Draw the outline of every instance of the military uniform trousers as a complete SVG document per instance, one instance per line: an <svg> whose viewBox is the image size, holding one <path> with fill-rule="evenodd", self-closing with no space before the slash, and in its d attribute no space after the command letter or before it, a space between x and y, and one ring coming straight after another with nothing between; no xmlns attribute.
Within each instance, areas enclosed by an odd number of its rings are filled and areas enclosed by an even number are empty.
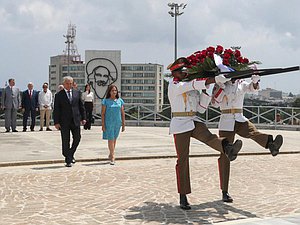
<svg viewBox="0 0 300 225"><path fill-rule="evenodd" d="M204 123L198 122L194 122L196 127L192 130L184 133L174 134L174 140L176 149L177 157L176 172L178 193L183 194L187 194L191 193L190 177L189 170L189 154L190 138L192 137L202 142L216 150L223 153L223 147L222 142L224 138L220 138L216 135L211 133L208 129Z"/></svg>
<svg viewBox="0 0 300 225"><path fill-rule="evenodd" d="M270 135L259 132L254 125L249 121L243 122L239 122L235 121L234 131L224 131L220 130L219 132L219 136L227 138L230 143L234 143L235 134L237 134L245 138L249 138L253 140L263 147L266 148L268 142L268 138L269 136ZM230 162L228 158L223 154L221 153L220 157L218 160L219 171L220 181L220 187L222 191L228 191L229 180L230 172Z"/></svg>

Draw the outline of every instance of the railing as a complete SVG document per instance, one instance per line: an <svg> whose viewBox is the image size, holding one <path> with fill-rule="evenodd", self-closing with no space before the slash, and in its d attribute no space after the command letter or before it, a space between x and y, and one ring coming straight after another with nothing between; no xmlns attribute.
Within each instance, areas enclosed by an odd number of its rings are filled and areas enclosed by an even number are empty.
<svg viewBox="0 0 300 225"><path fill-rule="evenodd" d="M292 107L259 106L244 106L243 114L253 123L262 128L271 129L283 129L300 130L300 108ZM126 124L138 126L169 126L171 118L171 110L170 105L163 105L161 111L155 111L156 105L150 104L125 104ZM207 111L203 114L198 114L199 119L205 123L206 123L208 127L217 127L221 114L220 110L210 106ZM96 106L96 112L100 112L95 115L96 120L101 120L101 106ZM281 117L281 121L276 121L276 117L279 113Z"/></svg>
<svg viewBox="0 0 300 225"><path fill-rule="evenodd" d="M300 130L300 108L290 107L259 106L244 106L243 112L246 117L258 127L262 128L271 129L281 129ZM156 105L152 104L125 104L126 124L134 126L169 126L171 118L171 110L170 105L163 105L161 111L156 111ZM210 106L207 111L203 114L199 114L198 116L200 120L207 124L207 126L212 128L217 127L220 116L221 115L220 110ZM101 123L101 105L97 104L94 110L95 124L100 125ZM4 113L2 110L0 113L0 122L3 127L4 121ZM18 112L18 125L22 125L22 113ZM282 120L279 122L276 121L276 114L280 114ZM39 114L36 119L39 124Z"/></svg>

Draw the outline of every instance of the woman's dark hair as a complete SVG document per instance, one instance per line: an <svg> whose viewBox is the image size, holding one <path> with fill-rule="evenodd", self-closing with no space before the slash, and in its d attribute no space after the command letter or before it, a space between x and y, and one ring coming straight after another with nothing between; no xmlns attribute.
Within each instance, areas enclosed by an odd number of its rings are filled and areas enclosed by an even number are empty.
<svg viewBox="0 0 300 225"><path fill-rule="evenodd" d="M90 87L90 84L86 84L85 87L84 92L86 92L87 88L88 85ZM88 93L90 93L91 89L92 88L90 88Z"/></svg>
<svg viewBox="0 0 300 225"><path fill-rule="evenodd" d="M106 97L107 99L111 97L111 94L110 93L113 88L116 88L117 92L116 96L117 100L119 97L118 93L118 89L116 85L109 85L109 88L108 86Z"/></svg>

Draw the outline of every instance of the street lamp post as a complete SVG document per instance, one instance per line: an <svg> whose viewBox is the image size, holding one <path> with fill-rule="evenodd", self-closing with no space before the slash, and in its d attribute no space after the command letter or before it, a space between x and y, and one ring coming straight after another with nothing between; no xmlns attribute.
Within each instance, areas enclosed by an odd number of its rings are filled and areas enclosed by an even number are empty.
<svg viewBox="0 0 300 225"><path fill-rule="evenodd" d="M182 4L172 3L168 3L168 5L171 9L168 13L173 17L175 18L175 50L174 48L175 53L174 56L176 61L177 57L177 17L183 14L185 12L180 12L180 8L184 9L187 5L188 4L180 3Z"/></svg>

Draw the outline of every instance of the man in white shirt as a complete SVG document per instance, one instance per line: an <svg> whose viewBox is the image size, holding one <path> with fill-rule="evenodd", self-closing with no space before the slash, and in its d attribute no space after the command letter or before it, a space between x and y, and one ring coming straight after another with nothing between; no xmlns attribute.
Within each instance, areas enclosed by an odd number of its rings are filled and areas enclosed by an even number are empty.
<svg viewBox="0 0 300 225"><path fill-rule="evenodd" d="M46 83L44 83L42 87L44 89L39 93L39 97L40 115L40 131L43 131L44 122L45 116L46 118L46 131L52 131L49 126L50 126L50 120L52 108L52 101L53 101L51 92L48 88L48 84Z"/></svg>
<svg viewBox="0 0 300 225"><path fill-rule="evenodd" d="M168 91L168 96L171 104L172 118L170 125L170 134L174 134L174 139L177 155L177 160L176 169L178 194L180 194L180 207L185 210L191 209L187 199L186 194L192 193L191 192L189 169L189 152L190 138L192 137L206 144L216 150L224 154L231 162L236 158L238 153L242 146L242 142L238 139L234 144L230 144L226 138L220 138L216 135L210 132L204 123L203 123L197 118L196 113L198 105L200 104L198 96L200 90L209 88L209 84L217 82L223 83L229 80L222 75L218 76L215 78L209 78L202 80L195 80L188 82L184 82L180 81L187 75L182 70L189 62L184 58L180 58L167 68L172 71L172 73L174 80L169 82Z"/></svg>
<svg viewBox="0 0 300 225"><path fill-rule="evenodd" d="M221 113L219 124L219 137L226 137L232 144L236 133L242 137L251 139L258 143L262 147L270 150L272 156L276 156L279 152L279 150L283 142L283 137L278 134L274 140L272 135L261 133L256 128L243 114L243 105L245 93L251 93L259 91L259 85L260 77L257 75L253 75L251 79L251 83L249 83L244 80L234 80L226 82L222 84L216 85L213 92L214 96L212 102L214 107L220 107ZM222 200L225 202L232 202L233 200L228 191L230 168L230 162L226 156L222 152L218 160L220 179L220 185L222 192Z"/></svg>

